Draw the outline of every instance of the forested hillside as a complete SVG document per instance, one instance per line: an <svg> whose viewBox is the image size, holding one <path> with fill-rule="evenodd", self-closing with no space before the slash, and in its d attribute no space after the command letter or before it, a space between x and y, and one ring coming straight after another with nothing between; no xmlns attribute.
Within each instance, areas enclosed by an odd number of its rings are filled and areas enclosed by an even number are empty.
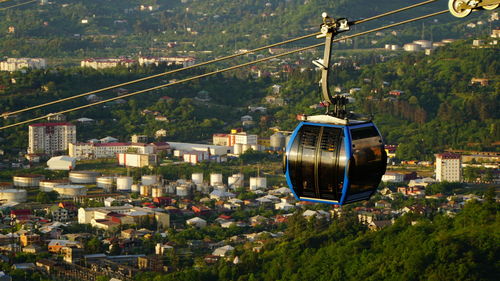
<svg viewBox="0 0 500 281"><path fill-rule="evenodd" d="M357 102L349 108L363 114L374 114L375 120L387 143L400 145L397 156L401 159L432 159L434 153L440 153L446 148L496 150L500 149L494 143L500 139L499 98L499 66L498 47L486 48L472 48L471 41L463 41L439 48L430 57L420 53L392 57L375 53L362 53L349 59L337 57L331 84L340 87L346 92L353 88L361 89L351 95ZM88 125L79 125L77 140L82 141L97 137L112 135L124 141L132 134L145 134L153 137L155 130L167 129L167 140L200 141L209 140L214 132L228 132L232 128L241 126L240 117L249 113L256 121L255 126L246 130L264 136L271 134L270 127L277 126L284 130L292 130L297 123L295 115L299 113L320 114L325 110L309 108L320 101L319 73L310 69L303 71L297 70L280 78L250 78L245 70L231 74L218 76L145 94L136 97L68 114L68 121L83 117L96 119L96 123ZM25 74L18 72L1 74L0 79L6 87L1 91L0 98L5 112L130 80L167 70L166 66L142 68L119 68L99 71L87 69L73 68L46 71L32 70ZM4 132L8 147L27 147L27 131L24 126ZM169 79L180 78L207 71L201 69L172 77L156 79L127 88L131 91L166 83ZM52 106L42 110L33 111L38 116L70 107L90 103L85 98ZM267 104L264 97L271 94L272 84L283 85L280 95L287 103L283 106ZM471 85L471 78L489 78L488 86ZM248 106L268 106L267 113L250 112ZM115 91L96 95L100 99L117 96ZM195 99L203 92L211 99L207 102L200 102ZM33 115L21 114L17 118L3 121L8 124ZM158 121L149 111L167 117L167 121ZM391 90L400 90L401 96L388 95Z"/></svg>
<svg viewBox="0 0 500 281"><path fill-rule="evenodd" d="M45 5L32 4L4 11L0 10L0 52L1 56L20 57L79 58L101 56L125 56L171 54L188 54L200 57L227 54L236 50L252 48L315 32L321 21L321 13L325 11L336 17L346 17L352 20L368 17L417 2L408 0L400 1L381 0L376 2L364 0L341 0L337 1L317 0L217 0L213 1L191 0L54 0ZM385 43L400 44L417 39L440 40L444 38L462 38L487 32L488 25L479 25L474 29L465 28L466 23L488 18L489 13L475 13L465 20L446 15L397 28L397 35L388 32L377 35L372 34L355 40L352 44L340 46L345 48L383 47ZM379 25L410 18L415 16L446 9L447 2L445 0L376 21L356 26L355 31L367 30ZM368 3L371 9L365 9ZM8 6L5 2L0 7Z"/></svg>
<svg viewBox="0 0 500 281"><path fill-rule="evenodd" d="M367 230L356 218L348 214L334 220L330 225L320 220L306 220L300 215L295 215L289 219L285 235L281 240L266 243L261 253L256 253L244 245L236 249L234 255L227 260L222 260L214 266L197 268L166 275L144 274L137 276L135 280L152 280L156 281L181 280L344 280L496 280L499 274L497 262L499 258L499 238L498 203L494 202L492 190L484 203L474 201L467 203L463 211L453 218L441 215L425 216L409 214L398 219L393 225L376 232ZM238 256L238 264L233 264L234 256Z"/></svg>

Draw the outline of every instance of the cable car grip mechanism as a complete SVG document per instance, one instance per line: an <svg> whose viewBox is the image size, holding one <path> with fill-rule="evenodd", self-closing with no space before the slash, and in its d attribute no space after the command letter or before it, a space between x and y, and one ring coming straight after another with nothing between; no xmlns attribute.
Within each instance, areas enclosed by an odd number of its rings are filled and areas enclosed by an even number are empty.
<svg viewBox="0 0 500 281"><path fill-rule="evenodd" d="M323 103L326 107L326 114L342 119L346 118L348 114L346 110L346 106L348 103L347 97L337 94L333 96L330 92L328 79L331 68L330 59L331 59L333 39L338 34L350 30L350 25L354 24L350 22L345 18L336 19L329 17L327 13L322 13L323 23L320 27L321 33L317 38L325 38L325 42L324 55L323 59L314 60L313 63L322 70L322 75L320 83L322 89Z"/></svg>

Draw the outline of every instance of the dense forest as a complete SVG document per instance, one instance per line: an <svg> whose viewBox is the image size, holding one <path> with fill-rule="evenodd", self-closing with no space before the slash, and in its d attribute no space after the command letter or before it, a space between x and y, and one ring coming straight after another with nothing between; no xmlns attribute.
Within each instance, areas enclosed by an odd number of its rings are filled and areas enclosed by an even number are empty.
<svg viewBox="0 0 500 281"><path fill-rule="evenodd" d="M156 275L152 273L144 273L137 276L135 280L153 280L157 281L180 280L441 280L496 280L500 273L498 266L500 238L498 217L499 205L493 200L495 191L491 190L483 202L474 201L468 202L460 213L453 217L438 214L425 216L409 213L396 220L394 224L379 231L370 231L348 212L330 223L319 220L306 220L298 213L289 219L283 238L266 242L261 253L255 253L246 245L237 247L233 256L212 266L201 266L166 275ZM233 260L237 255L238 263L234 265Z"/></svg>
<svg viewBox="0 0 500 281"><path fill-rule="evenodd" d="M250 0L241 1L223 0L210 1L194 0L54 0L45 5L32 4L8 10L0 10L0 55L12 57L43 57L54 58L49 62L58 64L75 63L76 58L112 56L125 56L173 54L204 56L222 55L240 49L254 48L317 31L323 10L337 17L346 17L351 20L364 18L415 3L409 0L399 1L382 0L370 4L370 9L365 9L367 0L344 0L338 1L316 0ZM440 40L446 38L462 38L488 33L488 24L478 25L473 29L465 27L467 23L488 19L490 13L475 13L465 20L446 15L396 28L397 33L383 32L362 37L340 48L383 47L385 43L402 44L417 39ZM356 32L367 30L377 26L445 9L448 1L438 1L432 4L355 27ZM9 5L0 2L0 8ZM301 44L310 43L306 40Z"/></svg>

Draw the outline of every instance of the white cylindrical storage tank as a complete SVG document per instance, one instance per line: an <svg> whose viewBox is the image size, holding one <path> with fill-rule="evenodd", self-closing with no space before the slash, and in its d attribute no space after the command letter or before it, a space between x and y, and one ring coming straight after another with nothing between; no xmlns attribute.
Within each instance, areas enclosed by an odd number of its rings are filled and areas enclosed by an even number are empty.
<svg viewBox="0 0 500 281"><path fill-rule="evenodd" d="M37 187L39 186L39 182L44 179L44 175L28 174L26 175L17 175L13 177L13 182L14 186L19 187Z"/></svg>
<svg viewBox="0 0 500 281"><path fill-rule="evenodd" d="M5 190L0 190L0 201L5 203L14 202L22 203L27 201L27 191L23 189L3 189Z"/></svg>
<svg viewBox="0 0 500 281"><path fill-rule="evenodd" d="M193 183L199 185L203 183L203 173L193 173L192 175L192 179Z"/></svg>
<svg viewBox="0 0 500 281"><path fill-rule="evenodd" d="M114 185L114 182L115 178L110 176L103 176L101 177L97 177L96 181L97 183L97 187L107 190L111 191Z"/></svg>
<svg viewBox="0 0 500 281"><path fill-rule="evenodd" d="M403 46L403 49L406 51L411 51L411 52L415 51L419 51L421 50L421 46L417 44L413 43L408 43Z"/></svg>
<svg viewBox="0 0 500 281"><path fill-rule="evenodd" d="M212 191L211 186L207 185L203 185L202 188L201 192L204 194L208 194Z"/></svg>
<svg viewBox="0 0 500 281"><path fill-rule="evenodd" d="M393 51L397 51L401 49L399 45L394 44L392 45L391 46L391 50Z"/></svg>
<svg viewBox="0 0 500 281"><path fill-rule="evenodd" d="M157 176L153 175L143 175L141 178L141 184L144 185L153 185L157 183Z"/></svg>
<svg viewBox="0 0 500 281"><path fill-rule="evenodd" d="M267 186L267 179L263 177L251 177L250 180L250 190L265 189Z"/></svg>
<svg viewBox="0 0 500 281"><path fill-rule="evenodd" d="M99 174L101 173L90 171L73 171L69 172L69 179L71 183L86 184L92 184L96 183L96 178L101 175Z"/></svg>
<svg viewBox="0 0 500 281"><path fill-rule="evenodd" d="M140 193L140 184L131 184L131 192L136 193Z"/></svg>
<svg viewBox="0 0 500 281"><path fill-rule="evenodd" d="M176 191L176 195L182 197L188 196L189 192L189 187L186 185L179 185L181 186L177 186Z"/></svg>
<svg viewBox="0 0 500 281"><path fill-rule="evenodd" d="M166 192L170 194L174 194L176 193L176 189L174 185L167 185L166 188Z"/></svg>
<svg viewBox="0 0 500 281"><path fill-rule="evenodd" d="M242 149L242 144L234 144L233 150L234 154L238 155L242 154L243 150Z"/></svg>
<svg viewBox="0 0 500 281"><path fill-rule="evenodd" d="M162 197L163 195L163 187L153 187L151 193L152 195L150 196L155 197Z"/></svg>
<svg viewBox="0 0 500 281"><path fill-rule="evenodd" d="M251 145L249 144L243 144L242 147L242 153L246 152L247 150L251 149Z"/></svg>
<svg viewBox="0 0 500 281"><path fill-rule="evenodd" d="M273 149L279 149L284 147L285 145L285 137L281 132L277 132L270 136L270 144Z"/></svg>
<svg viewBox="0 0 500 281"><path fill-rule="evenodd" d="M421 48L426 49L432 48L432 42L427 40L416 40L412 42L421 46Z"/></svg>
<svg viewBox="0 0 500 281"><path fill-rule="evenodd" d="M228 177L228 187L231 189L235 189L243 187L244 175L240 173L238 174L233 174L232 176Z"/></svg>
<svg viewBox="0 0 500 281"><path fill-rule="evenodd" d="M81 185L58 185L53 188L53 190L59 193L59 197L62 198L73 198L77 196L85 195L87 194L87 190L85 186Z"/></svg>
<svg viewBox="0 0 500 281"><path fill-rule="evenodd" d="M141 185L140 188L140 195L146 197L151 196L151 192L152 188L151 186Z"/></svg>
<svg viewBox="0 0 500 281"><path fill-rule="evenodd" d="M43 180L39 182L40 190L40 191L47 192L53 191L53 188L58 185L65 185L69 184L69 181L65 180Z"/></svg>
<svg viewBox="0 0 500 281"><path fill-rule="evenodd" d="M222 174L210 174L210 184L211 186L222 185L223 183L223 179Z"/></svg>
<svg viewBox="0 0 500 281"><path fill-rule="evenodd" d="M117 191L130 191L132 187L133 180L132 177L126 176L121 176L116 178ZM135 191L138 192L140 191Z"/></svg>

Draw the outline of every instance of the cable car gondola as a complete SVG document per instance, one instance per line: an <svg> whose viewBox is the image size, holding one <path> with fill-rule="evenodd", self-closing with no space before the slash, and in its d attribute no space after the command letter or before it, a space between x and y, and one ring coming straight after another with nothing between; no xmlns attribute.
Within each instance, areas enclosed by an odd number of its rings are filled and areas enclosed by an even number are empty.
<svg viewBox="0 0 500 281"><path fill-rule="evenodd" d="M347 97L341 95L331 96L328 86L328 77L330 66L331 45L333 37L338 33L349 30L349 22L345 19L334 20L323 13L323 24L321 28L322 34L318 37L326 37L324 59L313 62L322 69L322 77L321 82L324 102L327 106L327 111L325 115L310 116L302 116L300 124L295 128L287 145L284 157L284 170L288 184L297 199L302 200L342 205L348 203L369 199L371 195L375 192L386 169L387 157L381 135L374 123L370 120L351 120L352 114L346 112Z"/></svg>

